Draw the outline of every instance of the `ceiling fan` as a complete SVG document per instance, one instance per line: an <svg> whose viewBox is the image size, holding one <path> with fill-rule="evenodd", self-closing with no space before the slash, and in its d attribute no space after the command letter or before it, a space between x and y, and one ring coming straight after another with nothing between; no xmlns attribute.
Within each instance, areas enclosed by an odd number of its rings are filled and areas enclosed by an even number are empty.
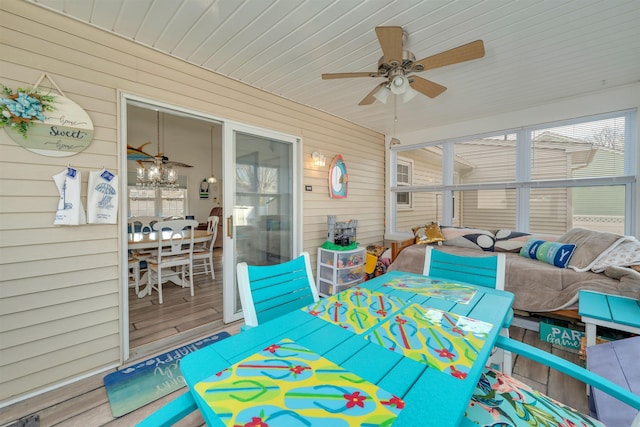
<svg viewBox="0 0 640 427"><path fill-rule="evenodd" d="M156 134L157 148L155 156L142 150L146 145L151 144L151 142L147 142L137 147L127 145L127 159L137 161L140 165L142 162L149 163L153 163L157 166L163 165L169 167L174 167L172 166L189 168L194 167L188 164L171 160L160 151L160 111L156 110L156 118L157 136Z"/></svg>
<svg viewBox="0 0 640 427"><path fill-rule="evenodd" d="M372 72L335 73L322 74L322 79L333 79L359 77L386 77L387 81L379 83L358 105L370 105L377 99L384 103L389 94L402 95L405 102L412 98L419 92L429 97L434 98L444 92L447 88L429 80L411 74L483 57L485 53L482 40L477 40L423 59L416 61L413 53L403 49L403 39L406 35L400 26L382 26L375 29L383 54L378 63L378 71Z"/></svg>

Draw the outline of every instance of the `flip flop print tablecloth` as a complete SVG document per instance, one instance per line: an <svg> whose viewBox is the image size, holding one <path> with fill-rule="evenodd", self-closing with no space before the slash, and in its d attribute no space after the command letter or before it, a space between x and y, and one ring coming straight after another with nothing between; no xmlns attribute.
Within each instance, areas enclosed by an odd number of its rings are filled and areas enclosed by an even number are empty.
<svg viewBox="0 0 640 427"><path fill-rule="evenodd" d="M445 280L432 279L427 277L403 276L388 281L382 286L400 290L410 291L423 296L429 297L433 297L467 305L477 291L474 287Z"/></svg>
<svg viewBox="0 0 640 427"><path fill-rule="evenodd" d="M383 294L358 287L353 287L328 298L324 298L315 303L303 308L302 310L329 322L358 334L369 329L401 309L407 303L400 298Z"/></svg>
<svg viewBox="0 0 640 427"><path fill-rule="evenodd" d="M195 389L227 427L315 427L390 426L404 406L404 402L398 398L289 339L283 339L223 371L195 385Z"/></svg>
<svg viewBox="0 0 640 427"><path fill-rule="evenodd" d="M365 339L369 339L373 342L405 356L428 365L443 372L447 372L458 379L464 379L472 366L484 344L492 325L489 323L431 308L425 308L417 304L411 304L391 319L365 335Z"/></svg>

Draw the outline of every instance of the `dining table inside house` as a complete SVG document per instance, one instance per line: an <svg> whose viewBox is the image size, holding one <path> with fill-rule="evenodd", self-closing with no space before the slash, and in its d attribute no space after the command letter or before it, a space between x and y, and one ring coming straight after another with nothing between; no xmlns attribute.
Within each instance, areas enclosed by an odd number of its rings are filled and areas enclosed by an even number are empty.
<svg viewBox="0 0 640 427"><path fill-rule="evenodd" d="M208 426L249 425L310 425L314 426L389 425L396 427L437 426L455 426L460 423L501 329L510 318L513 293L399 271L392 271L334 295L206 347L183 358L179 366L190 391L182 398L193 399Z"/></svg>
<svg viewBox="0 0 640 427"><path fill-rule="evenodd" d="M157 231L147 232L138 231L136 232L128 232L128 251L146 250L150 251L158 248L158 240L159 236ZM212 235L209 231L194 229L194 245L200 243L204 243L210 240ZM148 271L145 271L139 279L139 285L147 285L138 293L138 297L141 298L151 293L151 290L148 284Z"/></svg>

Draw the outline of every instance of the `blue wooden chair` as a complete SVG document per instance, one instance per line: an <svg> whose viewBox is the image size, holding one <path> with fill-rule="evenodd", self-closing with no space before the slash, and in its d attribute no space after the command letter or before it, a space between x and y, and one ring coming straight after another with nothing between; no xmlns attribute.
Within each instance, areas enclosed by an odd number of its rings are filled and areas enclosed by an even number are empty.
<svg viewBox="0 0 640 427"><path fill-rule="evenodd" d="M471 400L461 426L468 427L481 425L510 426L543 426L547 425L605 427L602 423L544 395L508 375L487 368L483 373ZM496 346L550 367L599 389L633 408L640 410L640 395L635 394L613 382L564 359L524 343L500 335ZM632 424L632 427L640 427L640 412Z"/></svg>
<svg viewBox="0 0 640 427"><path fill-rule="evenodd" d="M423 274L432 277L446 279L500 290L504 290L505 284L505 254L497 254L493 256L474 257L451 254L438 250L428 245L425 252L425 260ZM498 366L501 371L507 374L511 374L512 364L512 358L510 353L502 349L496 349L489 361L490 365ZM513 318L513 313L500 331L501 336L510 337L508 328Z"/></svg>
<svg viewBox="0 0 640 427"><path fill-rule="evenodd" d="M504 290L505 280L505 254L497 254L493 256L479 257L463 256L440 251L429 245L426 250L423 274L430 276L468 283L476 285L500 290Z"/></svg>
<svg viewBox="0 0 640 427"><path fill-rule="evenodd" d="M300 256L292 260L280 264L261 266L250 266L243 262L237 264L237 277L241 302L245 320L245 327L252 327L318 301L319 297L313 277L308 252L302 252Z"/></svg>

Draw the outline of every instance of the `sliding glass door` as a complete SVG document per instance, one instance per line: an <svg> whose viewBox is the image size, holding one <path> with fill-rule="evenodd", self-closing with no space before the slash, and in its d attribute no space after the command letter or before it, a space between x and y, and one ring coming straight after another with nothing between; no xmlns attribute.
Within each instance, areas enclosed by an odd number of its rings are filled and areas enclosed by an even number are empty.
<svg viewBox="0 0 640 427"><path fill-rule="evenodd" d="M300 221L299 196L299 181L295 172L298 168L297 156L299 141L293 137L233 124L225 124L224 139L224 210L225 226L224 265L232 268L224 268L224 321L228 323L242 317L241 308L236 280L236 263L245 262L251 265L269 265L289 260L300 251L297 227Z"/></svg>

